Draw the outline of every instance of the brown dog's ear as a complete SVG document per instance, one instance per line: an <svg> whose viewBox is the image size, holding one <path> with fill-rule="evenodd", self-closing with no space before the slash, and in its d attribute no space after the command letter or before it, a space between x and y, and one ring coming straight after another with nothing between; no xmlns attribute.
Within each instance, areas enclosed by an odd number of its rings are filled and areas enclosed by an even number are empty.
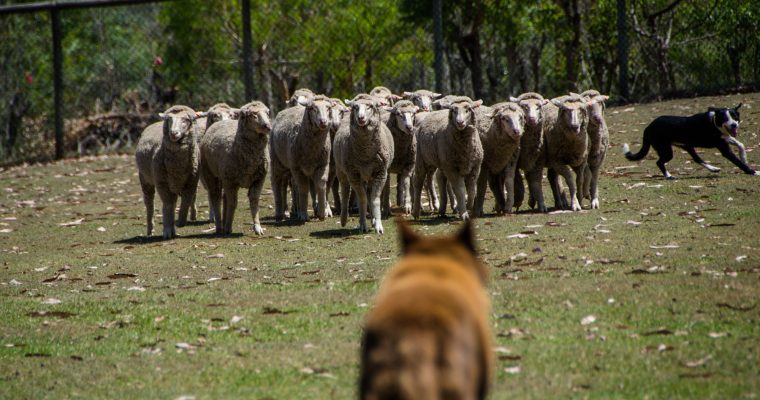
<svg viewBox="0 0 760 400"><path fill-rule="evenodd" d="M399 231L401 242L401 246L402 254L406 254L410 246L419 241L420 237L418 234L411 229L406 221L400 218L399 217L396 222Z"/></svg>
<svg viewBox="0 0 760 400"><path fill-rule="evenodd" d="M457 233L456 239L468 249L471 251L473 255L477 255L477 252L475 244L475 235L471 220L469 218L464 224L463 228Z"/></svg>

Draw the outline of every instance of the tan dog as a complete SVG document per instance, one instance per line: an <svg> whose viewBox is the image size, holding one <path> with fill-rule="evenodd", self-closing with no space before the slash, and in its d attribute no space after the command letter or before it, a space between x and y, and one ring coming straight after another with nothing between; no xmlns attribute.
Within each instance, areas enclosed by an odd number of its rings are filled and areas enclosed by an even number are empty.
<svg viewBox="0 0 760 400"><path fill-rule="evenodd" d="M426 238L413 232L404 221L399 221L403 256L387 275L378 294L375 307L368 315L362 341L359 398L365 400L395 399L418 400L433 400L456 399L467 400L484 399L490 384L493 365L491 336L488 319L490 304L484 285L487 278L487 269L477 260L471 223L467 221L461 231L455 236Z"/></svg>

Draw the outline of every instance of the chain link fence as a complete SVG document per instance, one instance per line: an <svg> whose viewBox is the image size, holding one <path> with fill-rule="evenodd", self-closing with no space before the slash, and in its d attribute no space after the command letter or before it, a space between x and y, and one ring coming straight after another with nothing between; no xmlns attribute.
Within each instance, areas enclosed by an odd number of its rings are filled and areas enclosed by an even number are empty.
<svg viewBox="0 0 760 400"><path fill-rule="evenodd" d="M537 91L549 97L574 89L596 88L622 101L649 101L661 98L756 88L760 78L760 4L747 0L711 0L703 1L627 0L624 9L628 47L628 94L622 99L619 63L618 0L577 0L580 27L575 37L566 0L527 2L474 0L470 2L443 2L445 24L443 53L444 91L482 97L488 102L497 102L525 91ZM69 155L131 149L141 130L167 105L181 103L202 110L221 100L235 106L246 102L242 68L241 0L187 0L62 11L65 150ZM276 113L296 88L306 87L344 99L382 84L397 92L434 87L432 21L430 0L418 2L403 0L301 2L251 0L254 97L268 103ZM0 165L50 159L54 155L52 53L49 14L44 12L0 16ZM568 59L576 63L571 74Z"/></svg>

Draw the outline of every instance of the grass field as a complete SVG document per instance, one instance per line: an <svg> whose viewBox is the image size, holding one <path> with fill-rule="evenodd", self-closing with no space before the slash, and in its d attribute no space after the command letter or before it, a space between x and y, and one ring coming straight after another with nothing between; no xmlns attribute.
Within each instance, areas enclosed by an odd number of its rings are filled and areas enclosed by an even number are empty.
<svg viewBox="0 0 760 400"><path fill-rule="evenodd" d="M382 277L398 256L396 229L391 220L385 222L385 236L342 230L336 218L299 225L274 223L271 191L262 198L265 237L255 237L243 194L232 237L213 236L204 221L177 230L182 237L167 242L144 237L145 213L132 155L89 158L0 170L0 398L27 399L101 398L162 398L342 399L355 397L360 327ZM476 220L480 250L491 271L492 317L498 363L491 399L523 398L748 399L760 397L760 178L744 174L712 150L702 151L703 158L724 170L711 174L678 151L669 168L678 180L663 181L651 155L639 163L628 162L620 153L624 141L639 149L642 128L656 115L701 113L709 105L729 106L744 101L739 139L748 147L750 164L760 164L760 93L611 108L607 111L612 143L600 182L601 209L570 213L537 214L522 210L518 214ZM425 216L413 226L429 234L453 231L459 222ZM200 193L202 217L208 216L204 192ZM351 229L358 225L356 216L349 221Z"/></svg>

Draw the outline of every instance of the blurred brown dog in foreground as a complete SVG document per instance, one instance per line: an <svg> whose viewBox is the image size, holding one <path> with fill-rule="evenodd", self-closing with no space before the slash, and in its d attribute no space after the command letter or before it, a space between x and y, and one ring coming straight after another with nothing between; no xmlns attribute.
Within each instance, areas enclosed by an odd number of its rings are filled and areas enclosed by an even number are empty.
<svg viewBox="0 0 760 400"><path fill-rule="evenodd" d="M487 269L477 258L471 221L467 221L461 231L453 236L423 237L411 230L404 221L398 221L402 245L402 258L386 276L377 296L375 308L367 316L362 342L359 398L365 400L396 399L413 400L484 399L489 388L493 366L492 342L488 319L490 304L484 285L487 278Z"/></svg>

